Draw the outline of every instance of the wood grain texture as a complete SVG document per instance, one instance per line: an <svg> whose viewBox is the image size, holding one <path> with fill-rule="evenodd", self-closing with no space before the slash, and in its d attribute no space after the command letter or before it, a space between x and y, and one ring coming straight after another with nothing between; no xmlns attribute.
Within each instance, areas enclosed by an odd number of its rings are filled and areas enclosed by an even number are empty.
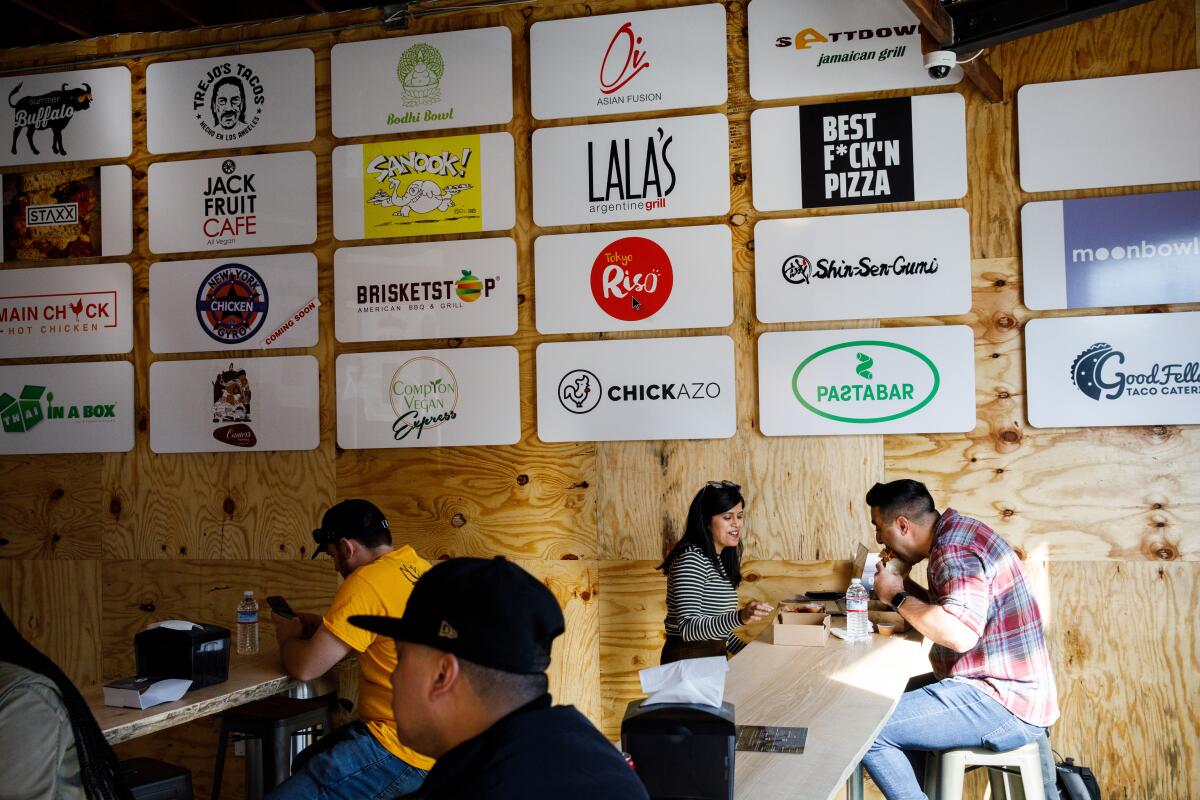
<svg viewBox="0 0 1200 800"><path fill-rule="evenodd" d="M0 557L11 559L67 558L98 559L102 557L104 534L112 530L101 510L104 493L102 480L104 455L82 454L73 458L40 455L0 457L0 485L5 486L0 498Z"/></svg>
<svg viewBox="0 0 1200 800"><path fill-rule="evenodd" d="M84 688L94 685L100 680L102 615L97 599L101 596L101 562L92 560L5 560L0 560L0 603L23 637L47 656L79 687Z"/></svg>

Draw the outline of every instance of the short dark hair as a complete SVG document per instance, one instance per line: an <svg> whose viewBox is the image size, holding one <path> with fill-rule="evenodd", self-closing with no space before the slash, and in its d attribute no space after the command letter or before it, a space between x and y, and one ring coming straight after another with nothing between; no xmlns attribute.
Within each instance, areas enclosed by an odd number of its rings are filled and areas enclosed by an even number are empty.
<svg viewBox="0 0 1200 800"><path fill-rule="evenodd" d="M460 668L475 691L489 705L516 708L524 705L548 692L548 679L545 673L521 674L508 672L484 666L462 658L458 658Z"/></svg>
<svg viewBox="0 0 1200 800"><path fill-rule="evenodd" d="M926 486L921 482L909 479L900 479L886 483L877 483L866 493L866 504L880 510L881 515L890 520L902 515L910 519L917 519L936 513L934 501Z"/></svg>
<svg viewBox="0 0 1200 800"><path fill-rule="evenodd" d="M227 85L232 85L236 87L239 93L241 102L241 108L238 116L239 122L245 122L247 100L246 93L243 83L239 78L232 76L226 76L219 79L213 87L210 102L210 113L213 113L215 118L215 106L217 97L220 89Z"/></svg>

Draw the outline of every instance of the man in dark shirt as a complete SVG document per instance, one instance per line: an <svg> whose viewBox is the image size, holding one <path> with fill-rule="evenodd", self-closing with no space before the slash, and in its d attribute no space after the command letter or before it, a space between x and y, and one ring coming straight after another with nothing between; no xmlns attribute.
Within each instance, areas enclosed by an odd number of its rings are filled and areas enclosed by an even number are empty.
<svg viewBox="0 0 1200 800"><path fill-rule="evenodd" d="M564 631L564 617L549 589L514 563L501 559L458 558L439 563L422 576L414 588L402 617L351 616L350 623L395 639L398 659L393 678L393 704L405 713L397 715L397 734L402 743L438 759L420 789L405 797L414 800L524 800L543 797L576 800L649 800L643 785L615 748L573 706L552 706L545 671L549 667L552 641Z"/></svg>

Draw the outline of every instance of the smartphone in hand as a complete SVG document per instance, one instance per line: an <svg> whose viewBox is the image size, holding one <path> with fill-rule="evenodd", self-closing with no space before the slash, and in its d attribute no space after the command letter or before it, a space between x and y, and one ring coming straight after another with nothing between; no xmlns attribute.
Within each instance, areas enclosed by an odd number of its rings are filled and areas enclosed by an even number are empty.
<svg viewBox="0 0 1200 800"><path fill-rule="evenodd" d="M296 617L296 614L284 598L278 595L266 596L266 601L274 613L286 619L292 619Z"/></svg>

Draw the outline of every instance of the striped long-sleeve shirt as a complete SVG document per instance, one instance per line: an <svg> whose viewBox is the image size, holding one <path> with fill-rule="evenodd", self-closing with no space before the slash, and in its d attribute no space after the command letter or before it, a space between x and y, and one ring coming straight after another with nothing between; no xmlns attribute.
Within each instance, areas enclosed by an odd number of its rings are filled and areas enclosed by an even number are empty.
<svg viewBox="0 0 1200 800"><path fill-rule="evenodd" d="M733 632L741 623L738 617L739 602L737 593L726 577L723 568L718 569L719 563L715 566L699 547L686 547L672 562L668 573L666 632L688 641L724 640L730 653L738 653L745 645Z"/></svg>

